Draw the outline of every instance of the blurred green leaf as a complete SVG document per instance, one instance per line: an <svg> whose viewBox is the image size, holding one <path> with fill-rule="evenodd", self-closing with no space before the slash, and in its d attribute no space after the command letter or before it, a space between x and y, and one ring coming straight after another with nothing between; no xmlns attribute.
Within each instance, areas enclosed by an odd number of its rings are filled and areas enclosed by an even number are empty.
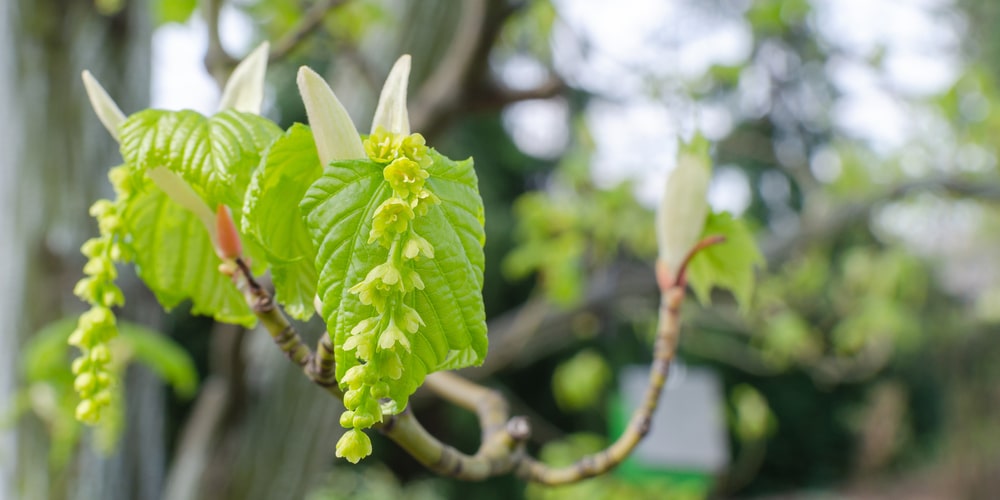
<svg viewBox="0 0 1000 500"><path fill-rule="evenodd" d="M738 384L731 392L730 400L732 405L732 411L730 421L736 435L742 442L747 442L760 440L774 433L777 428L777 422L771 409L763 395L749 384Z"/></svg>
<svg viewBox="0 0 1000 500"><path fill-rule="evenodd" d="M133 360L148 367L162 379L173 387L179 397L188 398L195 396L198 384L197 371L189 354L182 348L165 335L137 324L126 322L119 322L119 336L117 340L131 352Z"/></svg>
<svg viewBox="0 0 1000 500"><path fill-rule="evenodd" d="M592 408L599 402L612 375L611 370L602 355L593 350L588 349L580 352L557 367L552 379L552 387L555 398L558 404L562 409L576 411Z"/></svg>
<svg viewBox="0 0 1000 500"><path fill-rule="evenodd" d="M720 244L713 245L701 251L691 259L687 270L688 280L701 303L708 305L711 301L711 291L715 286L732 292L742 311L746 312L749 308L755 282L755 268L764 266L764 260L748 228L742 219L734 219L730 213L712 213L708 215L703 232L704 237L718 235L724 236L726 240Z"/></svg>
<svg viewBox="0 0 1000 500"><path fill-rule="evenodd" d="M185 23L191 16L194 12L197 6L197 0L155 0L152 6L154 17L154 24L159 25L173 22L178 23Z"/></svg>

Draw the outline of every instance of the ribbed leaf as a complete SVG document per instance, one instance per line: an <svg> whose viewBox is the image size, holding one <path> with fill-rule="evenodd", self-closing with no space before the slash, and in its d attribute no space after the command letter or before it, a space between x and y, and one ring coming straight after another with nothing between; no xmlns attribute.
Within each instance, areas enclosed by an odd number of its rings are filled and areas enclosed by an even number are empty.
<svg viewBox="0 0 1000 500"><path fill-rule="evenodd" d="M135 250L135 263L138 275L154 293L161 304L168 310L189 297L193 303L193 313L211 316L220 321L252 327L257 321L241 294L225 275L218 270L221 261L216 255L208 234L199 220L190 212L172 201L160 190L148 185L144 190L132 196L125 212L125 222L132 237L132 245Z"/></svg>
<svg viewBox="0 0 1000 500"><path fill-rule="evenodd" d="M485 316L482 299L484 225L482 201L478 193L478 182L470 160L456 163L432 151L433 164L427 167L430 177L425 186L443 201L413 222L414 230L434 246L434 258L415 261L426 288L413 292L413 306L426 323L411 339L412 350L402 353L404 372L402 378L393 382L390 395L402 410L410 394L421 384L427 373L481 363L486 354L487 342ZM390 196L391 188L383 181L382 167L370 161L333 162L309 189L301 205L306 217L307 227L317 247L318 290L323 303L323 315L335 344L338 380L347 369L358 364L354 353L340 349L355 324L371 315L371 307L362 305L349 288L364 279L367 272L386 260L387 249L368 242L373 215L379 204Z"/></svg>
<svg viewBox="0 0 1000 500"><path fill-rule="evenodd" d="M296 124L270 146L259 169L253 174L243 208L243 231L257 240L268 255L277 299L293 317L306 321L312 315L317 279L315 263L316 251L306 226L299 204L307 189L322 173L312 133L307 126Z"/></svg>
<svg viewBox="0 0 1000 500"><path fill-rule="evenodd" d="M120 131L121 153L126 162L140 175L149 169L164 166L182 176L211 208L220 203L233 207L241 207L243 196L252 173L260 161L260 154L282 130L266 119L255 115L228 109L209 118L190 110L178 111L146 110L130 116L122 125Z"/></svg>

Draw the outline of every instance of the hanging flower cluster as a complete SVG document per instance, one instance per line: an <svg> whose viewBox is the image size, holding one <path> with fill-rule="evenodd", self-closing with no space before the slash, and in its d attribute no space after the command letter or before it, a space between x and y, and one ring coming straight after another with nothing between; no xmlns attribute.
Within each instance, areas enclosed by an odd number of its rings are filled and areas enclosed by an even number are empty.
<svg viewBox="0 0 1000 500"><path fill-rule="evenodd" d="M128 174L124 167L116 167L110 171L109 176L118 194L118 201L99 200L90 208L90 214L98 220L100 236L89 240L82 246L82 253L89 259L84 268L85 277L76 284L74 293L93 307L80 316L77 327L70 336L69 343L79 348L82 353L72 363L72 371L75 376L74 386L81 398L75 412L77 420L93 425L100 420L102 410L111 404L115 377L111 365L111 353L109 343L118 333L115 317L111 307L124 305L124 294L114 282L117 277L116 262L130 261L130 250L125 240L122 210L128 197L126 187Z"/></svg>
<svg viewBox="0 0 1000 500"><path fill-rule="evenodd" d="M402 374L403 366L398 349L411 350L410 338L425 322L413 307L414 291L424 289L424 283L414 266L416 259L434 257L434 247L413 229L413 220L428 213L431 206L440 203L440 199L425 187L429 174L425 167L431 163L423 137L419 134L406 135L394 134L379 128L364 143L365 151L371 160L383 166L383 176L393 192L374 212L368 243L380 245L388 250L386 261L369 271L364 280L354 285L349 291L357 295L361 303L374 308L374 315L357 323L343 346L344 351L353 351L361 364L348 369L342 381L347 388L344 399L346 410L340 418L341 425L349 429L338 442L336 455L355 462L371 453L371 441L361 430L372 426L382 418L380 399L389 396L389 380L398 380Z"/></svg>

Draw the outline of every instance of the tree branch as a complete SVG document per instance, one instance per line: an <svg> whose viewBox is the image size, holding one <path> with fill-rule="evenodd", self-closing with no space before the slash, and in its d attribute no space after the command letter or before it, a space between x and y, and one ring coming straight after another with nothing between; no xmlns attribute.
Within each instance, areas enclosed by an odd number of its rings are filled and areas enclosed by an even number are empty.
<svg viewBox="0 0 1000 500"><path fill-rule="evenodd" d="M204 60L205 67L220 88L224 87L225 82L238 60L228 53L223 46L220 34L220 16L224 0L207 0L205 8L205 17L208 34L208 46ZM320 0L307 10L296 25L283 37L275 43L269 54L269 62L274 62L285 58L301 44L309 34L321 26L325 15L335 8L345 4L349 0Z"/></svg>
<svg viewBox="0 0 1000 500"><path fill-rule="evenodd" d="M327 335L323 336L327 341L321 339L318 348L319 355L314 354L302 339L283 313L275 304L270 294L257 282L249 268L242 258L236 258L237 269L233 276L237 286L243 293L247 303L258 319L272 337L275 343L290 361L302 367L304 373L308 379L339 399L343 399L343 394L333 376L334 370L333 350Z"/></svg>
<svg viewBox="0 0 1000 500"><path fill-rule="evenodd" d="M528 457L521 461L516 473L525 479L549 485L562 485L572 483L607 472L622 462L648 433L651 425L651 421L667 378L670 364L674 357L679 337L679 308L684 296L684 289L677 285L664 292L661 298L660 318L654 356L643 404L636 408L625 431L611 446L597 453L585 456L569 466L553 468Z"/></svg>
<svg viewBox="0 0 1000 500"><path fill-rule="evenodd" d="M481 85L479 89L470 92L467 108L474 111L499 109L510 104L527 100L552 98L560 95L568 89L565 80L554 74L550 74L544 81L535 87L526 89L514 89L493 82Z"/></svg>
<svg viewBox="0 0 1000 500"><path fill-rule="evenodd" d="M274 45L269 54L269 62L275 62L285 57L298 47L309 34L320 26L327 13L335 8L345 4L348 0L321 0L313 4L303 15L298 23L291 31L278 41Z"/></svg>
<svg viewBox="0 0 1000 500"><path fill-rule="evenodd" d="M394 441L419 462L440 475L465 480L481 480L514 471L527 480L552 485L572 483L607 472L622 462L648 433L678 344L680 305L684 297L684 285L677 280L662 292L658 329L648 384L642 405L635 409L626 431L608 448L598 453L586 456L568 467L551 467L526 455L525 442L530 436L530 427L527 419L520 417L509 418L509 404L498 392L478 385L451 373L441 372L428 375L424 386L441 397L476 414L481 427L481 444L475 455L467 455L435 438L417 420L410 409L389 417L374 427ZM321 341L316 355L304 343L270 296L255 279L244 261L238 257L233 274L233 279L257 317L289 360L303 367L304 375L339 399L344 398L334 378L333 350L327 336Z"/></svg>
<svg viewBox="0 0 1000 500"><path fill-rule="evenodd" d="M208 45L204 60L205 68L216 82L219 89L223 88L231 70L237 62L223 47L220 34L220 15L224 0L208 0L205 4L205 19L207 27Z"/></svg>

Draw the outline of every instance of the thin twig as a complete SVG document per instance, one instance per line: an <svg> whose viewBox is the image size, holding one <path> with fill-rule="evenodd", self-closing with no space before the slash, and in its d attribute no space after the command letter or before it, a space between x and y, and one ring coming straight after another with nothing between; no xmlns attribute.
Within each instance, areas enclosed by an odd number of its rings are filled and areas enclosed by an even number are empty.
<svg viewBox="0 0 1000 500"><path fill-rule="evenodd" d="M284 58L299 46L311 32L318 28L329 11L346 3L348 0L322 0L317 2L303 14L297 25L288 33L275 43L269 54L269 61L274 62Z"/></svg>
<svg viewBox="0 0 1000 500"><path fill-rule="evenodd" d="M205 4L205 17L208 33L208 45L204 60L205 67L220 89L223 87L231 69L235 66L236 61L223 47L220 34L220 16L224 0L208 0Z"/></svg>
<svg viewBox="0 0 1000 500"><path fill-rule="evenodd" d="M725 242L726 240L725 236L721 235L713 235L704 238L695 245L686 255L680 265L676 278L676 282L680 287L684 287L686 284L686 274L690 263L694 256L706 248Z"/></svg>
<svg viewBox="0 0 1000 500"><path fill-rule="evenodd" d="M680 307L684 294L683 284L676 282L662 291L660 317L648 385L642 405L636 408L625 432L608 449L584 457L568 467L550 467L525 454L525 444L531 432L527 419L520 417L509 418L509 404L499 393L447 372L430 374L425 381L426 387L445 399L476 414L479 419L482 436L479 450L473 455L465 454L435 438L422 426L409 409L387 418L374 427L394 441L420 463L438 474L464 480L482 480L513 471L528 480L551 485L572 483L607 472L622 462L648 433L678 344ZM339 399L344 398L333 378L333 349L328 340L321 340L316 355L303 342L265 289L256 282L250 269L242 259L237 259L234 278L255 314L290 360L302 366L306 376ZM719 241L710 237L695 247L695 252ZM686 268L682 265L678 275L682 277Z"/></svg>
<svg viewBox="0 0 1000 500"><path fill-rule="evenodd" d="M469 0L461 3L461 13L456 32L447 50L428 79L421 87L411 107L410 116L414 130L425 130L435 117L451 107L453 102L459 99L468 73L472 64L484 30L483 25L488 13L487 0Z"/></svg>
<svg viewBox="0 0 1000 500"><path fill-rule="evenodd" d="M528 480L549 485L559 485L568 484L605 473L620 464L649 432L653 415L658 405L659 399L666 381L670 364L673 359L679 337L679 308L684 295L684 289L676 286L664 291L661 300L661 312L655 348L655 352L643 404L636 408L624 433L609 447L599 452L585 456L569 466L561 467L551 467L529 457L524 457L517 470L518 475Z"/></svg>
<svg viewBox="0 0 1000 500"><path fill-rule="evenodd" d="M343 399L343 394L335 382L330 382L329 374L334 371L332 349L326 350L328 346L321 341L319 347L321 354L317 357L305 343L280 309L275 304L269 292L257 282L247 264L241 257L236 262L237 268L233 278L243 293L248 305L271 336L278 347L294 363L301 366L306 377L339 399Z"/></svg>

